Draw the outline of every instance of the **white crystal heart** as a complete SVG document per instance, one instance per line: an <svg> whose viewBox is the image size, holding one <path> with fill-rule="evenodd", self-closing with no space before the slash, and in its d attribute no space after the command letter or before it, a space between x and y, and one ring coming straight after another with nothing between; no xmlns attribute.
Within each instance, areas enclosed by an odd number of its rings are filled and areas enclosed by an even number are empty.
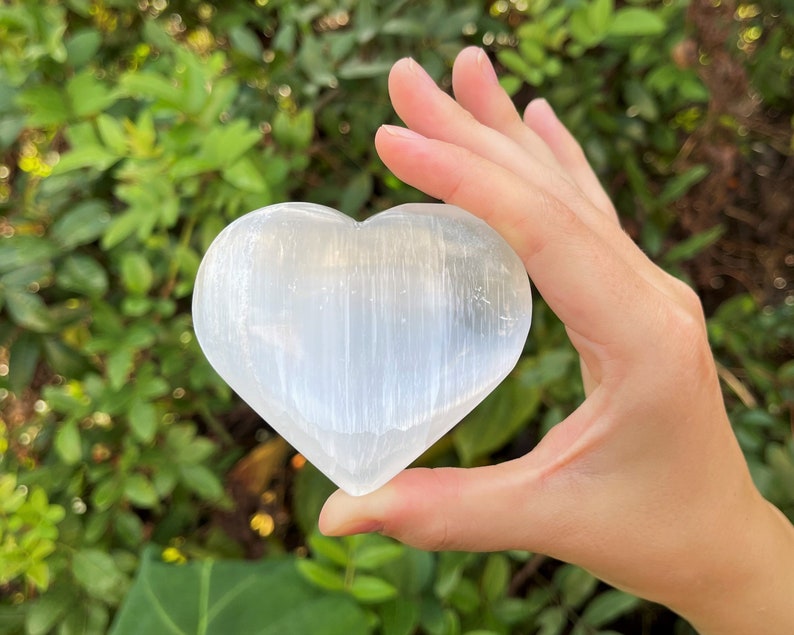
<svg viewBox="0 0 794 635"><path fill-rule="evenodd" d="M286 203L267 207L243 216L224 229L210 246L199 268L193 299L193 321L198 340L214 370L266 421L340 487L355 496L369 492L386 483L463 418L508 375L521 354L531 322L531 296L528 278L520 259L491 227L458 207L436 204L403 204L359 223L333 209L307 203Z"/></svg>

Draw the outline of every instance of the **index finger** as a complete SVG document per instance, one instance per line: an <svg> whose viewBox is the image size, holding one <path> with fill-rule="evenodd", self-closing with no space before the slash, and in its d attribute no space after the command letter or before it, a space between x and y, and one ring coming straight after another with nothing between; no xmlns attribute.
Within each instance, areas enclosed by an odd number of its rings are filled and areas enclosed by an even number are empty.
<svg viewBox="0 0 794 635"><path fill-rule="evenodd" d="M459 206L482 218L502 235L522 259L536 287L567 327L585 339L588 350L603 362L613 358L619 350L623 359L640 355L647 350L647 328L626 328L626 325L648 325L653 316L661 313L662 293L623 260L564 203L544 188L530 183L508 170L463 147L433 139L428 139L412 131L385 125L376 136L376 146L381 157L397 177L434 197Z"/></svg>

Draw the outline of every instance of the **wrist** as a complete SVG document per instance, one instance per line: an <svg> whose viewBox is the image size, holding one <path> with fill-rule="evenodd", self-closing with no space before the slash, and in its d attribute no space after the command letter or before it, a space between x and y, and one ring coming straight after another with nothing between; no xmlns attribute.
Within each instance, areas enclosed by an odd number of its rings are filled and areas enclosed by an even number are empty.
<svg viewBox="0 0 794 635"><path fill-rule="evenodd" d="M754 491L753 500L741 516L734 517L723 529L715 532L719 534L719 549L709 551L708 561L697 564L699 573L690 580L690 588L684 588L680 598L669 603L670 607L689 621L701 635L737 635L761 631L770 635L794 633L794 558L794 527L782 513Z"/></svg>

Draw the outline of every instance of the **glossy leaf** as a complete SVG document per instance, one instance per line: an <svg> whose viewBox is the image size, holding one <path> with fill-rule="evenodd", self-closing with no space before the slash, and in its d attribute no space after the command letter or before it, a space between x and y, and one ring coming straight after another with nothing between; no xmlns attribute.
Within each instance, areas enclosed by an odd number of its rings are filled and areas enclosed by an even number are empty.
<svg viewBox="0 0 794 635"><path fill-rule="evenodd" d="M586 607L582 615L582 621L593 627L597 628L607 624L634 609L641 601L639 598L619 590L611 590L602 593L595 597Z"/></svg>
<svg viewBox="0 0 794 635"><path fill-rule="evenodd" d="M137 577L110 631L111 635L146 635L154 633L191 635L200 632L206 635L226 635L232 633L255 633L259 635L367 635L371 631L364 613L350 600L338 594L326 595L304 582L291 561L274 559L257 562L204 560L180 565L170 565L159 560L157 549L148 549Z"/></svg>

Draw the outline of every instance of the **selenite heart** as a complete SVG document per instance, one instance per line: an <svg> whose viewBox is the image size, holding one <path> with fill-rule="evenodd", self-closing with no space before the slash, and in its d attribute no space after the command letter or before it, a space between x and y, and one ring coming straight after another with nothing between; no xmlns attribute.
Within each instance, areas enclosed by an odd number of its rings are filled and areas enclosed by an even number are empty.
<svg viewBox="0 0 794 635"><path fill-rule="evenodd" d="M519 360L531 322L531 294L527 274L518 256L489 225L458 207L437 204L413 204L398 206L360 223L332 209L308 203L286 203L263 208L238 219L222 231L207 251L198 272L193 299L193 318L197 338L213 368L273 428L339 486L354 496L367 493L386 483L463 418L501 382Z"/></svg>

